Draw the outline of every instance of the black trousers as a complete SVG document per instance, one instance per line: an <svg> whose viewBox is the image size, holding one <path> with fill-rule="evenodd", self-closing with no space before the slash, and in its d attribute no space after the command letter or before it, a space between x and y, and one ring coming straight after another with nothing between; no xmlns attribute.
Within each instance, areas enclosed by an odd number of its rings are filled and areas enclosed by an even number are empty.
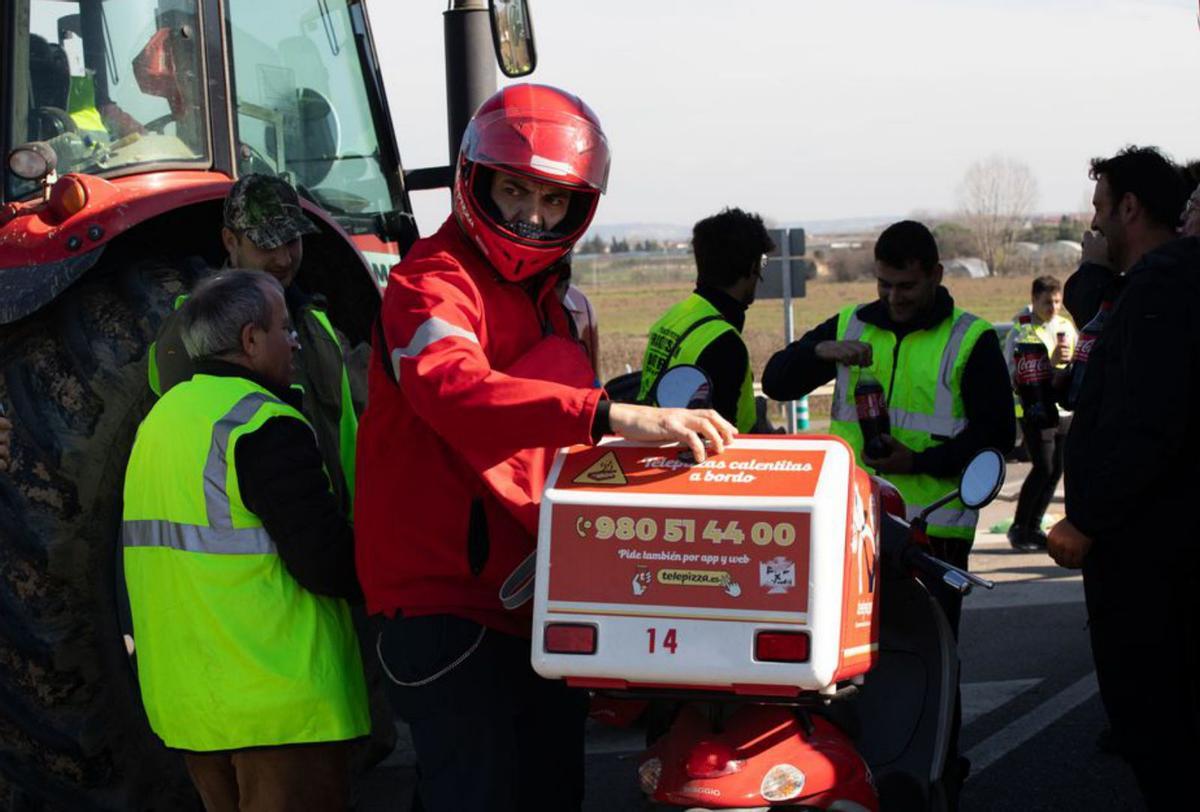
<svg viewBox="0 0 1200 812"><path fill-rule="evenodd" d="M1200 606L1196 598L1200 588L1195 554L1172 557L1163 553L1165 538L1146 536L1145 541L1157 544L1129 551L1140 539L1097 539L1084 564L1083 572L1092 648L1102 700L1123 755L1132 767L1149 809L1175 809L1194 793L1194 769L1200 761L1200 730L1197 695L1200 678L1197 626Z"/></svg>
<svg viewBox="0 0 1200 812"><path fill-rule="evenodd" d="M1020 490L1013 523L1015 527L1031 530L1040 529L1042 519L1053 497L1055 489L1063 471L1063 451L1070 418L1064 417L1056 429L1040 429L1032 427L1024 418L1019 422L1032 467Z"/></svg>
<svg viewBox="0 0 1200 812"><path fill-rule="evenodd" d="M378 650L395 711L411 728L418 764L418 793L423 812L456 812L463 809L514 812L534 809L579 810L582 804L584 777L584 727L588 706L588 693L536 675L530 664L530 641L491 630L449 614L383 621L379 629Z"/></svg>

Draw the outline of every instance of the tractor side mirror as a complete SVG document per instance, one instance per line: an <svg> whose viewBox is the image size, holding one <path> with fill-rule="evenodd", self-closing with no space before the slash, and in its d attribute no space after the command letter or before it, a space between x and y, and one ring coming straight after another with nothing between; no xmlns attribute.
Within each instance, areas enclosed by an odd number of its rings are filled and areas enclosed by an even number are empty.
<svg viewBox="0 0 1200 812"><path fill-rule="evenodd" d="M709 408L711 404L711 381L704 371L694 365L680 365L671 368L660 376L653 391L653 402L662 407L691 408Z"/></svg>
<svg viewBox="0 0 1200 812"><path fill-rule="evenodd" d="M513 78L525 76L533 72L537 63L537 58L530 12L526 0L489 0L489 8L494 47L501 70L506 77Z"/></svg>
<svg viewBox="0 0 1200 812"><path fill-rule="evenodd" d="M1003 456L994 449L983 449L971 460L963 472L959 488L960 497L965 506L974 510L989 504L997 495L1005 479L1005 468Z"/></svg>

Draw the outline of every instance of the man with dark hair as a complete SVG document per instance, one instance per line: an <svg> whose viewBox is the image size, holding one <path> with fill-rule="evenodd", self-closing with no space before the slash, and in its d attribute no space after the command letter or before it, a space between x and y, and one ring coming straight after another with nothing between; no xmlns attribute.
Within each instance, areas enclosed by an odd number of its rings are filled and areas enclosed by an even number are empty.
<svg viewBox="0 0 1200 812"><path fill-rule="evenodd" d="M639 402L649 402L654 396L654 389L661 375L674 365L694 364L707 374L711 383L713 408L743 432L751 431L756 421L752 374L747 347L741 336L747 308L752 304L767 254L775 247L759 216L736 208L728 208L696 223L693 229L693 249L697 267L697 287L691 295L674 306L651 327L643 363Z"/></svg>
<svg viewBox="0 0 1200 812"><path fill-rule="evenodd" d="M1122 753L1128 759L1150 808L1173 808L1190 791L1191 771L1200 756L1200 731L1197 724L1197 576L1200 557L1191 520L1200 443L1194 396L1200 381L1200 240L1174 238L1188 188L1177 169L1156 150L1131 148L1111 159L1092 162L1094 228L1107 238L1111 265L1121 276L1121 286L1106 326L1091 350L1065 452L1066 516L1049 534L1049 553L1062 567L1082 568L1092 647L1101 695Z"/></svg>
<svg viewBox="0 0 1200 812"><path fill-rule="evenodd" d="M368 734L370 721L358 644L346 600L361 598L355 572L352 528L330 487L310 422L299 409L299 396L289 385L296 340L280 283L264 273L228 270L200 284L179 313L182 341L195 363L195 374L159 399L138 429L125 478L122 532L124 569L133 624L139 687L150 726L168 747L179 749L206 809L343 809L348 807L350 741Z"/></svg>
<svg viewBox="0 0 1200 812"><path fill-rule="evenodd" d="M794 400L836 377L830 431L849 442L859 462L886 476L904 495L909 519L958 487L959 477L968 461L983 448L1011 449L1015 435L1010 382L997 335L988 322L956 307L948 291L941 285L943 272L933 234L921 223L906 220L889 226L877 240L874 252L879 300L866 304L849 306L770 358L763 377L764 392L778 400ZM928 516L928 531L936 556L966 569L978 515L957 499ZM880 458L867 457L855 407L854 390L865 371L882 384L891 422L891 436L885 439L886 453ZM969 770L967 759L957 756L958 709L945 777L953 798ZM961 612L961 596L940 586L934 591L956 636Z"/></svg>
<svg viewBox="0 0 1200 812"><path fill-rule="evenodd" d="M1042 521L1062 473L1063 447L1070 419L1068 413L1060 412L1060 420L1055 428L1045 429L1026 420L1019 400L1016 407L1023 439L1032 467L1021 488L1012 525L1007 534L1011 547L1023 551L1045 549L1047 536L1041 529ZM1006 361L1015 386L1015 348L1022 337L1019 322L1021 316L1029 315L1030 321L1025 329L1046 346L1051 365L1058 370L1064 369L1072 356L1077 334L1074 325L1060 314L1062 309L1062 291L1060 282L1053 276L1041 276L1034 279L1031 288L1031 303L1015 315L1013 328L1006 335L1004 349Z"/></svg>

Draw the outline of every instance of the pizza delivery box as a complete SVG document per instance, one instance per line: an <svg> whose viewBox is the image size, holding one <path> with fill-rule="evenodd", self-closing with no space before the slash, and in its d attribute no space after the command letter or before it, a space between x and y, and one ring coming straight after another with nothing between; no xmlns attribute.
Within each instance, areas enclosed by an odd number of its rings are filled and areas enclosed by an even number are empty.
<svg viewBox="0 0 1200 812"><path fill-rule="evenodd" d="M838 682L854 678L874 666L878 649L878 554L879 502L876 482L855 464L852 449L837 437L739 438L722 453L696 464L687 448L609 439L598 445L560 449L553 464L541 506L535 580L532 662L538 674L595 689L690 689L791 697L802 691L832 692Z"/></svg>

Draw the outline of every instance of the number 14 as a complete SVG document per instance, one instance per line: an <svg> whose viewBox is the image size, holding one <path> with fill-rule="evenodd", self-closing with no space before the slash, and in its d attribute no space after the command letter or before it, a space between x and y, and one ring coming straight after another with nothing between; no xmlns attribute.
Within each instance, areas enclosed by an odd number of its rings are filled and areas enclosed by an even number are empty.
<svg viewBox="0 0 1200 812"><path fill-rule="evenodd" d="M670 628L666 632L662 639L661 648L666 650L673 655L676 651L677 645L676 629ZM657 630L649 627L646 631L649 637L649 645L648 649L651 654L655 653L656 649Z"/></svg>

